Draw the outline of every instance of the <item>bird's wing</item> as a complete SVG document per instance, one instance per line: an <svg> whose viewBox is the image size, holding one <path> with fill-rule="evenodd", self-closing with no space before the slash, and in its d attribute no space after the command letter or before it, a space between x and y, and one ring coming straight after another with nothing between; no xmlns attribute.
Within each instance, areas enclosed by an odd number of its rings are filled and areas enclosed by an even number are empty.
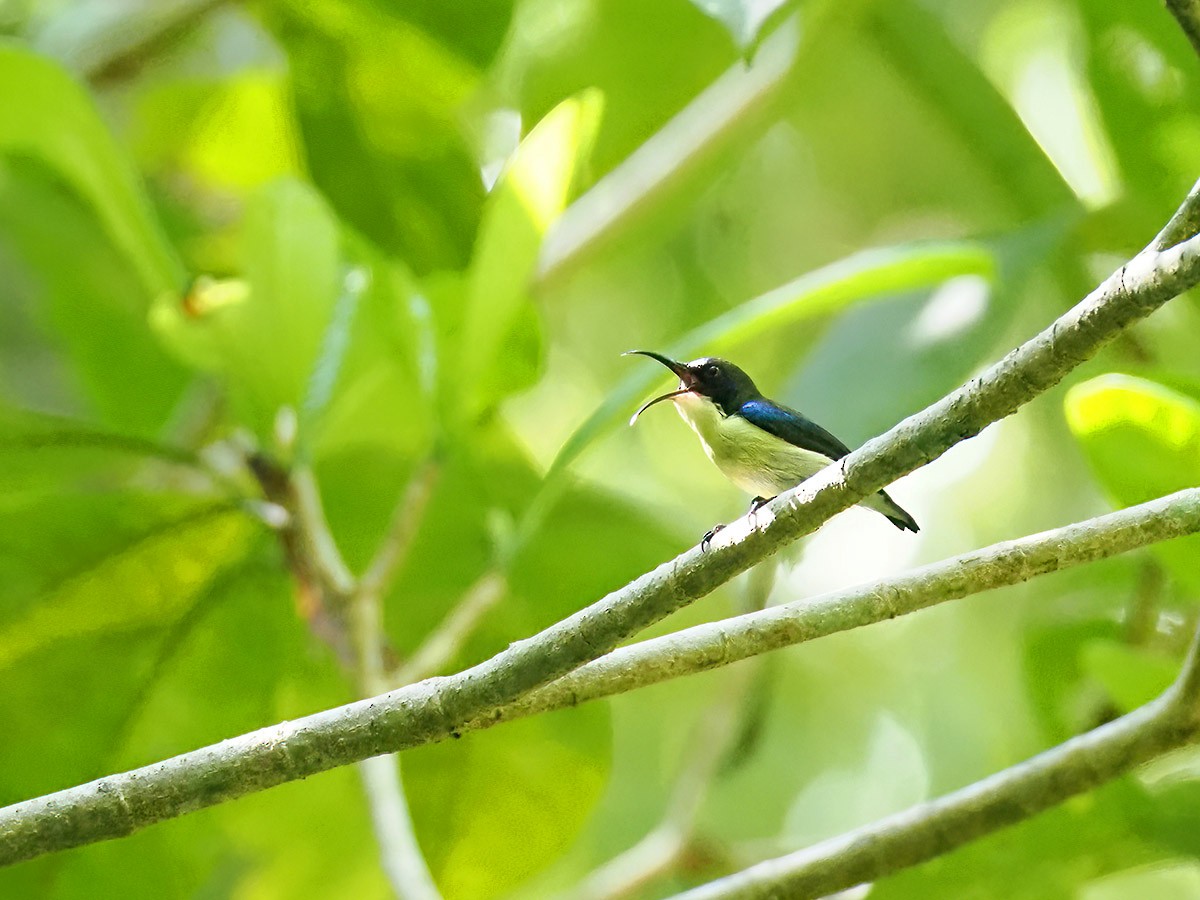
<svg viewBox="0 0 1200 900"><path fill-rule="evenodd" d="M761 398L745 402L736 413L757 427L801 449L817 452L834 460L840 459L851 450L835 436L797 411L765 399Z"/></svg>

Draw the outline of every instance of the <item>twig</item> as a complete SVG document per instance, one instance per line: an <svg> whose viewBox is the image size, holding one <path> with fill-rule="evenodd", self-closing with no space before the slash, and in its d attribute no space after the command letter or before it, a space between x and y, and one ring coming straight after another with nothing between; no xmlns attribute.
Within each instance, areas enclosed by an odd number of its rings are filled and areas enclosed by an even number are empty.
<svg viewBox="0 0 1200 900"><path fill-rule="evenodd" d="M294 495L290 510L295 516L306 546L306 555L315 565L322 584L327 592L330 600L337 604L348 602L357 588L354 576L345 563L327 523L317 483L310 467L300 466L291 471L289 476Z"/></svg>
<svg viewBox="0 0 1200 900"><path fill-rule="evenodd" d="M393 525L368 571L371 581L357 580L346 564L329 527L313 472L302 465L288 472L261 455L252 455L248 462L268 499L280 504L289 512L289 521L280 532L282 544L302 595L308 595L316 610L331 611L340 620L348 615L350 624L349 655L344 630L333 626L325 636L344 659L348 654L360 694L368 697L386 691L381 595L410 545L432 489L433 470L423 467L404 493L393 516ZM358 762L384 870L397 897L403 900L436 900L440 897L416 839L396 757L387 755L363 759Z"/></svg>
<svg viewBox="0 0 1200 900"><path fill-rule="evenodd" d="M437 628L426 638L411 657L400 666L387 680L389 687L399 687L416 682L435 674L456 657L465 642L476 629L484 617L504 597L508 586L507 579L497 571L488 571L475 582Z"/></svg>
<svg viewBox="0 0 1200 900"><path fill-rule="evenodd" d="M1031 817L1070 798L1093 789L1162 754L1193 741L1200 732L1200 636L1198 632L1175 684L1156 700L1116 720L963 789L795 853L771 860L677 896L679 900L723 900L786 897L800 900L824 896L887 875L928 860L998 830Z"/></svg>
<svg viewBox="0 0 1200 900"><path fill-rule="evenodd" d="M1166 0L1166 6L1175 17L1196 52L1200 55L1200 0Z"/></svg>
<svg viewBox="0 0 1200 900"><path fill-rule="evenodd" d="M1158 623L1159 607L1166 582L1166 575L1161 565L1155 559L1147 559L1142 566L1135 586L1127 605L1123 623L1123 640L1133 646L1146 645L1153 637Z"/></svg>
<svg viewBox="0 0 1200 900"><path fill-rule="evenodd" d="M440 469L436 462L430 460L418 466L396 507L386 534L376 554L359 581L359 591L377 595L385 593L410 552L412 544L434 491Z"/></svg>
<svg viewBox="0 0 1200 900"><path fill-rule="evenodd" d="M926 463L1045 391L1123 330L1200 281L1200 237L1159 253L1143 251L1052 325L972 381L757 511L754 522L744 519L722 532L726 541L705 553L698 546L544 631L455 676L431 679L378 697L263 729L132 772L116 775L0 810L0 864L130 833L145 825L365 758L442 739L526 693L607 652L642 629L704 595L898 477Z"/></svg>
<svg viewBox="0 0 1200 900"><path fill-rule="evenodd" d="M365 759L358 763L384 870L395 893L399 900L439 900L440 896L426 863L415 834L405 793L400 777L398 755L391 754ZM354 626L354 643L357 655L357 674L360 692L367 697L387 690L384 669L381 597L375 592L358 590L353 597L350 610Z"/></svg>
<svg viewBox="0 0 1200 900"><path fill-rule="evenodd" d="M662 820L637 843L595 870L569 892L576 900L619 900L632 895L654 880L671 872L686 854L698 814L726 755L736 741L743 726L746 713L745 699L748 691L761 670L759 665L747 665L735 670L717 698L703 713L685 747L684 756ZM764 562L747 574L745 608L758 611L765 607L774 583L775 567Z"/></svg>
<svg viewBox="0 0 1200 900"><path fill-rule="evenodd" d="M570 892L570 896L582 900L621 900L632 895L654 880L671 872L686 854L697 818L722 761L739 733L746 693L757 673L757 666L748 665L736 669L720 695L704 712L687 744L686 756L674 785L662 821L636 844L597 869Z"/></svg>
<svg viewBox="0 0 1200 900"><path fill-rule="evenodd" d="M399 759L394 753L361 761L357 764L368 800L373 829L380 848L382 865L394 892L400 900L438 900L440 895L419 849L399 772Z"/></svg>

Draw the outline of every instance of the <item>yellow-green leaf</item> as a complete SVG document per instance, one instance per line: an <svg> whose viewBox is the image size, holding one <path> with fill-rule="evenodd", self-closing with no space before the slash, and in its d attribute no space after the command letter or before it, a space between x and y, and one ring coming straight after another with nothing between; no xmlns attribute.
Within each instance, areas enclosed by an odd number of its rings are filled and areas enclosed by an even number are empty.
<svg viewBox="0 0 1200 900"><path fill-rule="evenodd" d="M1128 506L1200 484L1200 402L1152 381L1120 374L1099 376L1072 388L1065 398L1066 419L1104 490L1118 506ZM1200 592L1200 538L1189 537L1157 545L1154 549L1180 583L1193 592Z"/></svg>

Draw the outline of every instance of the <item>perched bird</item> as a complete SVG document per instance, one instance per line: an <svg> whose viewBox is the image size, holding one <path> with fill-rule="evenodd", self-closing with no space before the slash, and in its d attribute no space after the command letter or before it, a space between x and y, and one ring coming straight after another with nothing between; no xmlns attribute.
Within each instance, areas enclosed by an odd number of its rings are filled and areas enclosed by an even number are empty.
<svg viewBox="0 0 1200 900"><path fill-rule="evenodd" d="M672 371L681 381L678 389L648 401L630 419L631 426L646 409L663 400L672 400L680 414L697 434L706 454L732 483L754 496L751 512L778 494L795 486L851 451L839 439L800 413L764 397L744 370L723 359L708 356L683 364L651 351L633 350L623 355L636 354L654 359ZM919 531L916 521L882 490L859 504L882 514L900 530ZM719 527L704 537L708 541Z"/></svg>

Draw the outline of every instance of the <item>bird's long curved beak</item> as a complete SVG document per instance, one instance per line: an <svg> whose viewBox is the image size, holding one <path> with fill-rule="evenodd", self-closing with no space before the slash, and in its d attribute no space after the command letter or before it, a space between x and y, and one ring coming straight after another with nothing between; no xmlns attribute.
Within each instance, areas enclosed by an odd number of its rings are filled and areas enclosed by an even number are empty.
<svg viewBox="0 0 1200 900"><path fill-rule="evenodd" d="M694 385L695 379L685 365L656 352L643 350L630 350L621 355L642 355L657 361L672 371L680 379L681 387L676 390L654 398L642 405L632 416L629 424L633 425L641 414L650 407L661 401L672 399L691 392Z"/></svg>

